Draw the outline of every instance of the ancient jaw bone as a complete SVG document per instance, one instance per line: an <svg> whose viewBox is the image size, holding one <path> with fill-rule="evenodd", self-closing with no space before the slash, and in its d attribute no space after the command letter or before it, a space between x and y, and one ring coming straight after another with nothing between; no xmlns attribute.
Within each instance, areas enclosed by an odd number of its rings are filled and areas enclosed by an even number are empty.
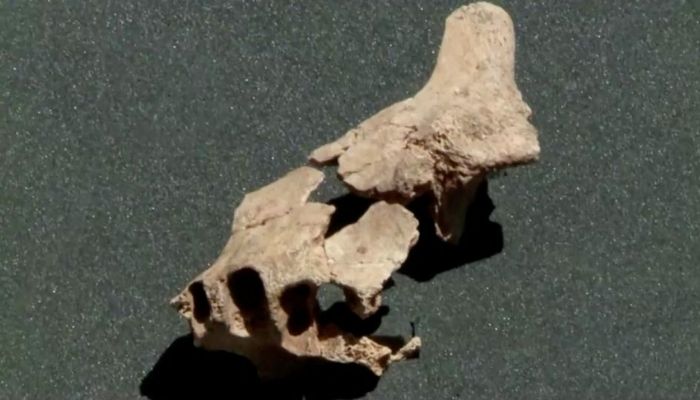
<svg viewBox="0 0 700 400"><path fill-rule="evenodd" d="M369 318L379 310L383 285L404 262L418 238L418 221L403 205L420 196L430 196L436 229L444 240L456 241L461 235L463 218L477 186L491 170L534 161L540 152L535 128L527 121L530 113L514 82L514 35L511 20L502 9L484 2L462 7L449 16L435 71L421 92L376 114L336 141L315 150L310 157L317 165L337 161L339 176L353 192L376 200L358 220L329 235L328 228L336 207L307 200L323 179L322 171L304 166L252 193L247 194L235 212L231 236L218 259L171 301L188 321L196 342L205 348L232 351L248 358L256 365L262 378L283 377L299 367L299 360L318 359L341 363L359 363L380 376L391 362L417 355L421 340L416 337L397 345L379 337L348 332L323 317L317 299L318 288L326 283L342 287L348 308L360 318Z"/></svg>
<svg viewBox="0 0 700 400"><path fill-rule="evenodd" d="M316 149L309 158L322 165L337 160L339 177L355 192L368 197L405 203L426 193L434 198L433 212L437 231L444 239L454 242L458 241L462 231L461 222L475 189L488 171L534 161L540 153L536 130L528 121L531 111L523 101L514 79L514 33L511 20L505 11L489 3L477 3L459 9L449 16L435 69L427 84L413 97L392 105L363 122L336 141Z"/></svg>
<svg viewBox="0 0 700 400"><path fill-rule="evenodd" d="M383 284L405 259L409 249L417 240L417 222L411 213L400 205L377 202L355 223L326 238L326 233L334 207L326 204L307 202L306 198L321 181L323 173L310 167L302 167L271 184L247 195L235 213L233 232L221 255L211 267L190 283L187 289L174 299L173 303L189 321L195 338L203 347L211 349L232 350L251 359L258 367L262 376L277 376L286 374L291 367L279 361L296 357L319 357L338 362L353 362L363 364L378 375L393 361L415 354L420 342L416 337L400 349L393 349L370 337L357 337L340 331L336 326L320 323L316 294L321 284L332 283L342 286L352 308L360 316L369 316L378 309Z"/></svg>

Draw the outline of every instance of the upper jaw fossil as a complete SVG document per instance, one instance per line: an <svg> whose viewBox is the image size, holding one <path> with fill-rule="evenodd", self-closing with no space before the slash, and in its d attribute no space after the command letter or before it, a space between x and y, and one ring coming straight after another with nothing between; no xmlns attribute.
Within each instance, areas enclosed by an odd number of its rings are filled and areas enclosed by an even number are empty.
<svg viewBox="0 0 700 400"><path fill-rule="evenodd" d="M326 204L307 202L307 197L322 180L322 172L309 167L303 167L291 172L282 178L246 196L236 211L231 236L222 253L212 266L194 280L172 302L189 321L196 341L207 348L234 351L251 359L258 367L262 376L277 376L285 374L290 366L279 362L284 356L319 357L338 362L356 362L364 365L379 375L390 362L415 354L420 343L417 337L397 349L382 343L381 338L359 337L343 332L335 325L321 322L316 296L319 286L326 283L333 283L343 287L352 310L364 318L378 310L383 284L405 259L409 249L417 240L417 222L411 213L400 205L377 202L355 223L347 226L329 237L325 237L334 207Z"/></svg>
<svg viewBox="0 0 700 400"><path fill-rule="evenodd" d="M359 318L370 318L380 307L382 286L407 258L410 249L418 240L418 221L403 205L420 196L427 195L432 199L432 212L437 233L444 239L455 242L461 237L463 217L479 183L490 170L534 161L540 152L535 128L528 122L531 111L522 99L514 80L514 34L511 20L505 11L485 2L462 7L449 16L436 67L429 81L415 96L387 107L338 139L315 150L309 158L317 164L338 162L338 175L353 192L378 200L357 221L330 235L328 229L335 206L307 200L324 178L320 171L310 167L301 167L245 197L235 212L231 236L218 259L170 302L189 322L196 342L205 348L233 351L251 359L263 378L282 376L294 369L294 360L317 358L344 363L359 363L379 376L391 362L416 355L421 342L417 336L397 347L381 338L345 332L333 322L323 320L317 298L319 286L332 283L344 289L347 305Z"/></svg>

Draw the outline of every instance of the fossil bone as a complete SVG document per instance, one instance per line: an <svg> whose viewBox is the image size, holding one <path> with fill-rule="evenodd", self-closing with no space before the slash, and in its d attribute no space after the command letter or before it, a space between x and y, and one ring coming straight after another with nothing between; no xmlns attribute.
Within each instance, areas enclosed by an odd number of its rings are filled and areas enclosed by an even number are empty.
<svg viewBox="0 0 700 400"><path fill-rule="evenodd" d="M211 349L232 350L251 359L258 367L261 376L283 376L290 367L286 361L294 357L320 357L331 361L363 364L378 375L393 361L415 354L420 343L416 337L397 350L371 337L358 337L342 331L334 324L321 322L316 296L319 285L334 282L343 287L349 303L364 318L378 309L383 284L405 259L410 248L418 240L417 221L402 205L375 202L360 219L326 239L326 233L334 207L326 204L305 201L322 179L322 172L309 167L301 167L275 182L247 195L235 213L233 232L221 255L210 268L194 280L172 302L189 321L195 338L203 347Z"/></svg>
<svg viewBox="0 0 700 400"><path fill-rule="evenodd" d="M343 288L347 305L360 319L371 317L380 307L382 286L407 258L410 249L418 240L418 221L403 205L421 195L430 195L436 232L445 240L457 241L461 235L464 216L478 185L491 170L534 161L540 152L535 128L527 121L531 113L514 82L514 34L511 20L504 10L484 2L462 7L449 16L436 67L429 81L415 96L388 107L336 140L315 150L309 158L318 165L338 161L338 175L352 191L376 200L358 220L329 236L328 228L336 207L307 200L321 182L324 173L310 167L299 167L273 183L246 195L234 214L231 236L217 260L171 301L189 323L196 343L208 349L233 351L251 359L263 378L286 376L305 360L319 359L342 363L359 363L380 376L390 363L416 355L421 343L417 336L396 346L385 338L344 331L336 322L323 317L316 296L321 285L332 284Z"/></svg>
<svg viewBox="0 0 700 400"><path fill-rule="evenodd" d="M463 217L476 189L487 173L495 169L536 161L539 151L536 129L527 121L532 111L522 99L514 78L514 55L515 49L513 25L507 13L499 7L486 3L476 3L458 9L447 18L445 32L434 71L425 86L414 96L390 106L363 122L336 141L325 145L312 152L309 159L318 165L338 161L338 175L354 192L368 197L404 203L425 194L433 198L432 210L438 234L446 240L457 242L462 232Z"/></svg>
<svg viewBox="0 0 700 400"><path fill-rule="evenodd" d="M409 250L418 240L418 223L411 213L400 205L381 202L370 207L357 223L348 226L325 241L325 249L328 257L333 281L345 289L351 307L360 317L368 317L379 309L381 286L405 260Z"/></svg>

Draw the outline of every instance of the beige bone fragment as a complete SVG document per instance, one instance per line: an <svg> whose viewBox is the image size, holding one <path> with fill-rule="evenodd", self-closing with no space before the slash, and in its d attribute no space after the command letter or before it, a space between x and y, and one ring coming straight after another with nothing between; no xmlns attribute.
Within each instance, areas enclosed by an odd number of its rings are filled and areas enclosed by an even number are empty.
<svg viewBox="0 0 700 400"><path fill-rule="evenodd" d="M317 293L319 285L334 283L341 285L359 316L367 317L379 308L379 293L392 272L399 268L418 237L417 222L411 213L400 205L381 202L374 203L359 221L344 228L329 238L325 237L334 207L326 204L305 201L321 181L322 173L309 167L301 167L275 182L247 195L236 211L232 235L221 254L211 267L193 281L172 302L189 321L196 341L206 348L232 351L247 357L256 364L262 376L271 377L283 375L294 365L290 360L318 357L331 361L363 364L378 375L393 361L415 354L420 343L417 337L396 350L371 337L358 337L342 331L334 324L321 322Z"/></svg>
<svg viewBox="0 0 700 400"><path fill-rule="evenodd" d="M476 3L460 8L447 18L445 33L434 72L424 87L413 97L389 106L338 139L315 150L309 158L319 164L338 162L338 175L353 192L376 200L357 221L328 236L328 228L336 207L307 200L323 179L323 173L311 167L297 168L273 183L246 195L234 214L231 236L217 260L171 301L188 321L196 342L204 348L231 351L251 359L263 378L286 376L304 360L320 359L332 362L361 364L380 376L391 362L417 355L420 344L418 337L394 346L382 338L343 331L337 324L324 318L316 296L321 285L330 284L343 288L347 305L360 319L371 317L379 308L383 286L408 257L409 251L418 239L418 220L403 206L419 196L430 195L436 232L444 239L455 242L461 235L464 216L478 185L491 170L535 161L539 154L536 129L528 122L531 112L523 101L514 80L514 30L506 11L486 3Z"/></svg>
<svg viewBox="0 0 700 400"><path fill-rule="evenodd" d="M481 2L459 8L447 18L445 32L434 71L425 86L414 96L390 106L363 122L336 141L316 149L310 156L311 161L321 164L338 161L338 176L355 192L365 196L404 204L421 195L430 195L433 199L433 212L437 233L446 240L458 242L462 231L462 219L476 188L486 174L493 170L534 161L540 155L536 129L528 122L531 112L516 86L514 74L515 41L512 21L506 12L497 6Z"/></svg>

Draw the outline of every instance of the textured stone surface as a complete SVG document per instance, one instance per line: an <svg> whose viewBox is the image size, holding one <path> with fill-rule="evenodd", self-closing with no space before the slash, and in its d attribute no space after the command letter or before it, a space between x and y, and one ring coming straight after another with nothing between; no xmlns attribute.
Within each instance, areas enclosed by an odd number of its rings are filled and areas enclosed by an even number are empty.
<svg viewBox="0 0 700 400"><path fill-rule="evenodd" d="M339 177L353 190L365 196L406 203L418 196L428 194L434 198L432 207L438 235L455 243L461 236L463 218L475 189L487 173L493 170L534 161L539 155L537 132L528 120L531 114L516 85L514 76L515 40L512 21L504 10L492 4L480 2L459 8L447 18L444 36L434 71L427 83L415 96L391 105L363 122L336 141L316 149L309 158L316 163L327 163L337 160Z"/></svg>

